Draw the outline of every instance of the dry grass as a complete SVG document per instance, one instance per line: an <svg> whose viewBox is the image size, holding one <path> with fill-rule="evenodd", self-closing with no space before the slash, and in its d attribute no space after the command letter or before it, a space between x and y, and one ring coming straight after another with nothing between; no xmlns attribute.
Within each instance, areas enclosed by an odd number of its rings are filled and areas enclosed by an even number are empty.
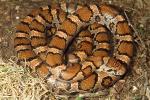
<svg viewBox="0 0 150 100"><path fill-rule="evenodd" d="M44 100L48 97L50 96L52 97L49 90L48 90L47 86L41 79L32 77L26 69L22 67L15 64L15 63L11 61L8 63L1 62L0 65L0 100L38 100L42 99Z"/></svg>

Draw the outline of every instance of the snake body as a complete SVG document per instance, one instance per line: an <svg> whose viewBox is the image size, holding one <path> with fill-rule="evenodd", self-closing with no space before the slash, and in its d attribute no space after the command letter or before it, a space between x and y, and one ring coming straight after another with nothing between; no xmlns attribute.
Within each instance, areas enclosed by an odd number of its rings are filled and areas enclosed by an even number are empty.
<svg viewBox="0 0 150 100"><path fill-rule="evenodd" d="M18 55L19 60L25 61L28 66L41 77L46 78L50 83L54 85L58 88L61 88L70 92L94 92L100 89L107 88L111 86L126 74L127 70L130 65L133 54L134 47L133 44L133 34L132 29L129 24L125 17L120 10L115 7L111 5L106 4L96 5L77 6L76 10L70 8L69 15L66 9L66 4L61 4L58 6L50 6L42 7L38 9L32 11L29 15L25 17L17 27L16 36L14 40L15 48Z"/></svg>

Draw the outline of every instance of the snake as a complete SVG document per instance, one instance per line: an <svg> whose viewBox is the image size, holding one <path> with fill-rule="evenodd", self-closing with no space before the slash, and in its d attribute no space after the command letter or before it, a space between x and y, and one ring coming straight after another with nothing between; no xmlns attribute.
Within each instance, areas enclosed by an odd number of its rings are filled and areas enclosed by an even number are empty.
<svg viewBox="0 0 150 100"><path fill-rule="evenodd" d="M34 10L23 19L16 27L16 31L14 41L14 47L17 54L18 59L26 63L26 64L36 75L45 79L54 86L61 89L68 91L69 93L76 92L82 93L87 92L95 92L112 86L119 80L125 76L131 64L134 52L134 48L133 41L134 43L133 32L131 26L128 21L121 8L110 4L97 4L81 5L77 5L76 10L69 6L65 3L61 3L57 5L50 5L38 8Z"/></svg>

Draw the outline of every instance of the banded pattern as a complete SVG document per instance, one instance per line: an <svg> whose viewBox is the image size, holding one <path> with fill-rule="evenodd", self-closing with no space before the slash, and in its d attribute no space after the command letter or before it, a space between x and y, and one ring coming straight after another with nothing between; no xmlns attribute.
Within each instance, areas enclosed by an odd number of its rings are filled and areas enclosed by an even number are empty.
<svg viewBox="0 0 150 100"><path fill-rule="evenodd" d="M46 78L48 82L52 84L58 88L60 88L69 92L87 92L85 91L93 92L97 91L101 89L110 87L118 80L124 76L130 63L133 56L133 52L134 48L133 43L134 42L132 29L125 18L120 9L115 7L111 5L104 4L100 5L95 5L77 6L77 9L71 9L73 8L66 9L67 5L65 4L60 4L60 6L50 6L42 7L36 10L34 10L26 17L25 17L17 27L16 36L14 40L15 44L15 49L18 55L19 60L26 61L28 66L41 77Z"/></svg>

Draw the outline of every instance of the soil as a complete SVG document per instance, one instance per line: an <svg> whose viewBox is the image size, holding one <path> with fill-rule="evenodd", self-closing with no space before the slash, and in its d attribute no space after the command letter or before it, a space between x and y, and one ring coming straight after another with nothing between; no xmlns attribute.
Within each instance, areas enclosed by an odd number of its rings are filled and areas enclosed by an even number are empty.
<svg viewBox="0 0 150 100"><path fill-rule="evenodd" d="M115 85L113 89L110 89L110 91L109 95L110 99L108 100L150 100L150 0L82 0L78 0L78 2L83 4L98 3L106 3L104 2L110 3L117 6L123 7L129 17L129 19L135 30L135 34L137 42L136 48L137 50L136 56L134 57L133 62L129 71L123 80L122 80ZM8 59L13 59L17 56L14 50L13 44L15 33L15 27L19 22L19 21L23 18L33 9L39 8L40 6L49 5L53 3L57 3L57 1L62 1L60 0L51 0L53 1L47 0L0 0L0 52L0 58L4 60L2 61L8 62ZM102 100L104 99L100 99L98 100Z"/></svg>

